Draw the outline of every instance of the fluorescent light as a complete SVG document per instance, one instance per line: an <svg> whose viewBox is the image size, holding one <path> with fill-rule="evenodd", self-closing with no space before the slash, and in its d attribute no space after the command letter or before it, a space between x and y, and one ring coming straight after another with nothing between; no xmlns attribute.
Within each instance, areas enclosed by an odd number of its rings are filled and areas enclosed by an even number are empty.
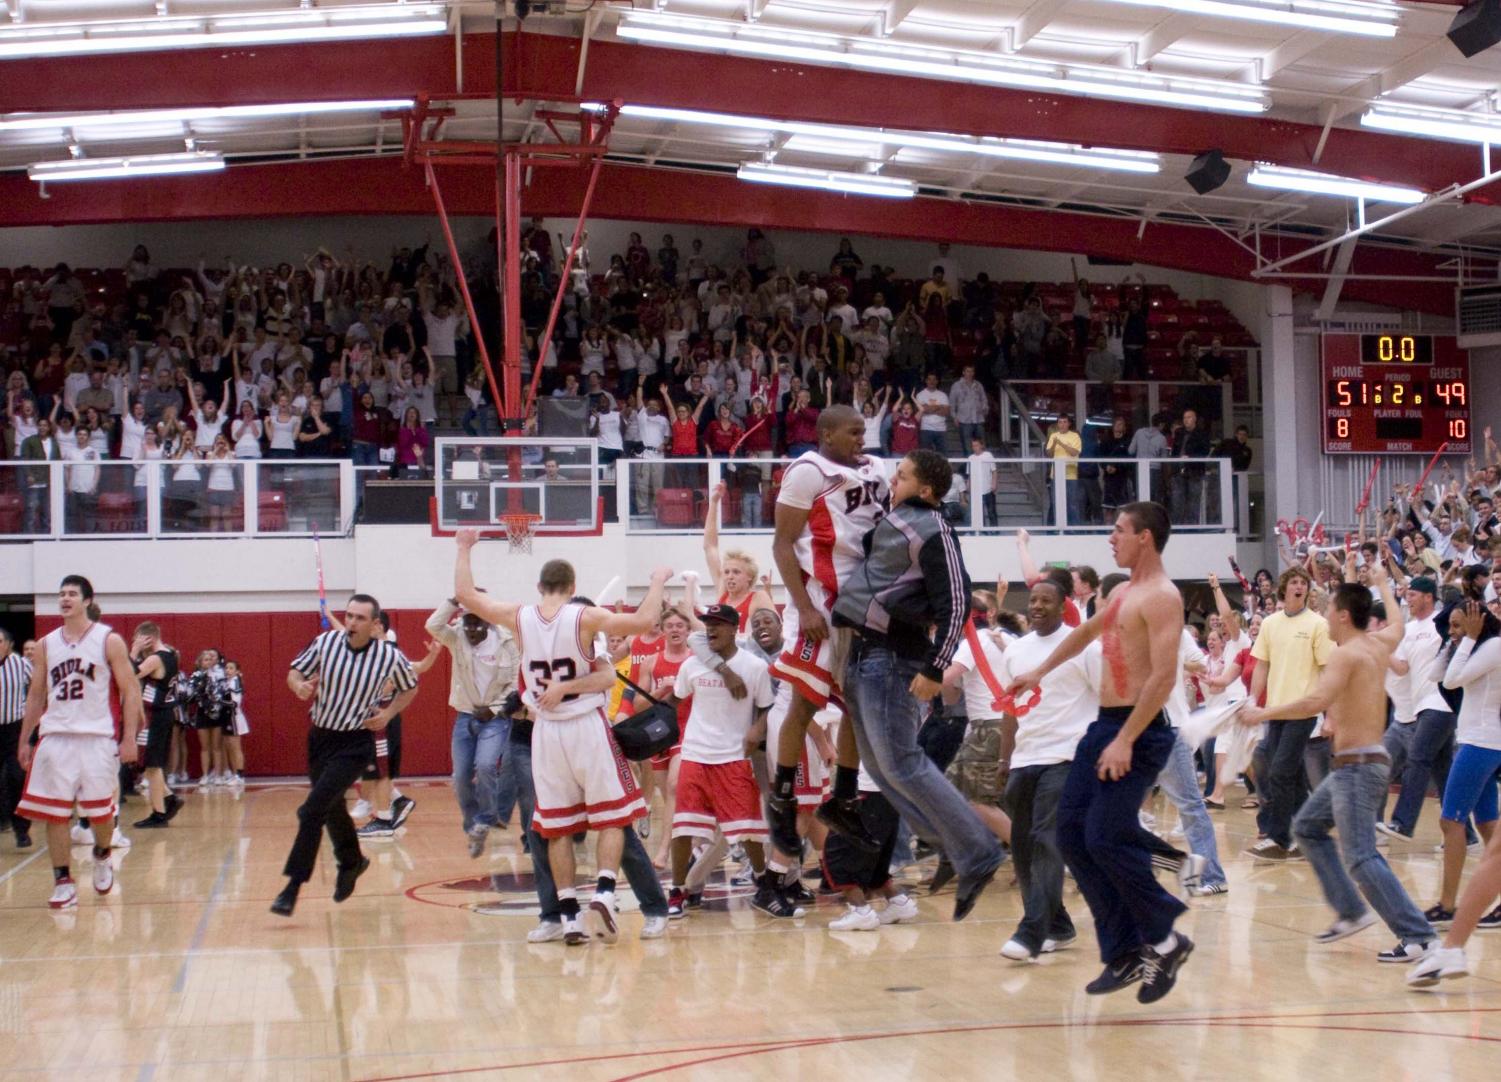
<svg viewBox="0 0 1501 1082"><path fill-rule="evenodd" d="M1248 183L1259 186L1301 192L1332 195L1386 202L1416 204L1427 198L1427 193L1420 190L1357 180L1308 171L1258 164L1247 177Z"/></svg>
<svg viewBox="0 0 1501 1082"><path fill-rule="evenodd" d="M850 127L648 106L624 105L620 112L622 116L700 125L727 127L769 135L777 132L793 135L786 149L834 153L842 143L850 156L866 156L875 144L900 149L917 149L1149 174L1160 173L1160 161L1156 153L1018 139L976 138L953 134ZM830 149L822 151L801 143L808 138Z"/></svg>
<svg viewBox="0 0 1501 1082"><path fill-rule="evenodd" d="M1397 32L1398 9L1394 4L1362 2L1358 0L1222 0L1114 0L1114 2L1286 26L1391 39Z"/></svg>
<svg viewBox="0 0 1501 1082"><path fill-rule="evenodd" d="M39 113L0 115L0 130L43 130L86 127L92 129L205 121L364 111L389 111L410 109L414 103L412 99L385 99L379 100L284 103L220 107L203 107L87 113Z"/></svg>
<svg viewBox="0 0 1501 1082"><path fill-rule="evenodd" d="M929 48L905 43L774 28L761 24L742 24L635 11L623 15L616 32L622 38L704 50L889 73L1183 107L1258 114L1269 108L1269 99L1259 88L1212 80L1168 77L1088 65L1067 65L973 51Z"/></svg>
<svg viewBox="0 0 1501 1082"><path fill-rule="evenodd" d="M1501 116L1494 114L1472 114L1453 110L1431 109L1382 105L1372 108L1361 116L1361 125L1368 128L1432 138L1466 142L1501 144Z"/></svg>
<svg viewBox="0 0 1501 1082"><path fill-rule="evenodd" d="M740 166L737 175L740 180L837 192L895 198L913 198L916 193L916 185L912 181L870 174L829 171L770 164L747 164Z"/></svg>
<svg viewBox="0 0 1501 1082"><path fill-rule="evenodd" d="M74 55L295 42L321 42L371 38L403 37L443 33L448 29L444 4L387 3L351 6L337 9L305 8L237 15L32 24L0 26L0 60Z"/></svg>
<svg viewBox="0 0 1501 1082"><path fill-rule="evenodd" d="M185 152L181 153L98 159L81 158L35 163L28 168L28 175L33 181L49 183L72 181L127 178L179 174L217 172L226 168L222 155L215 153Z"/></svg>

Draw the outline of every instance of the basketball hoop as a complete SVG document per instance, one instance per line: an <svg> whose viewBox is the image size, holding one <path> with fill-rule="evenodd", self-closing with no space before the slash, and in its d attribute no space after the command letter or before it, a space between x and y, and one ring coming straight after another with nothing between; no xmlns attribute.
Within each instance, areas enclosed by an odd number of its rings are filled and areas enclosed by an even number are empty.
<svg viewBox="0 0 1501 1082"><path fill-rule="evenodd" d="M509 552L515 554L530 554L532 550L532 543L535 525L541 521L541 515L529 512L520 511L502 513L501 518L505 529Z"/></svg>

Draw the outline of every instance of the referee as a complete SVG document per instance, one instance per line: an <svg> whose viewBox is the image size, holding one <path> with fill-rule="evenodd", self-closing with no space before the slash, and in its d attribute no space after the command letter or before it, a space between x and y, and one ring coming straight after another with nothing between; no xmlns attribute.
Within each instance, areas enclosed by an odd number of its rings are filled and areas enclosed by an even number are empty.
<svg viewBox="0 0 1501 1082"><path fill-rule="evenodd" d="M30 662L15 651L13 635L0 626L0 827L7 819L13 828L18 849L30 848L30 821L15 812L23 789L25 774L18 761L18 744L32 667Z"/></svg>
<svg viewBox="0 0 1501 1082"><path fill-rule="evenodd" d="M311 878L325 825L339 866L333 900L340 903L352 895L357 879L369 866L360 849L357 833L344 802L346 790L362 775L375 756L375 732L380 731L416 697L417 679L403 653L380 637L379 605L372 596L357 593L349 600L343 619L344 630L323 631L293 662L286 683L301 700L313 699L308 745L310 792L298 812L298 832L283 871L290 881L273 902L270 911L283 917L292 915L301 885ZM398 694L384 708L377 705L384 685L389 679Z"/></svg>

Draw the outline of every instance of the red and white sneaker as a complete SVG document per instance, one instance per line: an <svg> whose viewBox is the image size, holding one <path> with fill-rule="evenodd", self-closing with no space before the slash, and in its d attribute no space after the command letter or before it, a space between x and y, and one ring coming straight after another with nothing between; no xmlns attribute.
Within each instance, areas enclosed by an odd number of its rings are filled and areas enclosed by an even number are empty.
<svg viewBox="0 0 1501 1082"><path fill-rule="evenodd" d="M114 884L114 873L112 863L109 857L100 858L96 857L93 864L93 884L96 891L99 895L105 895L110 892Z"/></svg>
<svg viewBox="0 0 1501 1082"><path fill-rule="evenodd" d="M57 910L75 908L78 903L76 886L70 876L55 881L54 889L48 903L50 908Z"/></svg>

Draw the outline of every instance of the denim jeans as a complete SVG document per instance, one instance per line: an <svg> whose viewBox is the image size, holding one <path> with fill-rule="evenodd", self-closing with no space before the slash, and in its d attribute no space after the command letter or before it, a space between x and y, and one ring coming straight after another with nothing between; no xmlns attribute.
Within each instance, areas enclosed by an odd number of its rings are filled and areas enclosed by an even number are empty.
<svg viewBox="0 0 1501 1082"><path fill-rule="evenodd" d="M1138 952L1142 946L1165 940L1186 906L1157 883L1137 815L1143 800L1167 762L1178 737L1160 716L1139 735L1132 749L1131 769L1123 778L1103 782L1096 772L1100 754L1118 734L1131 708L1104 708L1080 741L1058 805L1057 830L1059 848L1089 906L1095 923L1101 959L1108 964Z"/></svg>
<svg viewBox="0 0 1501 1082"><path fill-rule="evenodd" d="M983 443L984 437L984 423L965 423L961 422L957 425L960 435L962 452L965 456L969 453L972 439L980 439Z"/></svg>
<svg viewBox="0 0 1501 1082"><path fill-rule="evenodd" d="M1401 792L1391 815L1391 824L1402 833L1411 836L1415 831L1431 777L1440 795L1444 790L1452 760L1456 714L1447 711L1425 710L1418 713L1409 745L1406 765L1402 777Z"/></svg>
<svg viewBox="0 0 1501 1082"><path fill-rule="evenodd" d="M1267 728L1267 762L1262 809L1258 820L1267 836L1286 849L1292 846L1291 823L1307 789L1307 780L1304 753L1316 722L1314 718L1271 722Z"/></svg>
<svg viewBox="0 0 1501 1082"><path fill-rule="evenodd" d="M1056 812L1071 765L1065 763L1021 767L1012 770L1005 789L1004 804L1012 819L1011 849L1024 906L1024 914L1013 937L1034 952L1039 952L1046 938L1072 938L1075 928L1063 904L1063 861L1056 838Z"/></svg>
<svg viewBox="0 0 1501 1082"><path fill-rule="evenodd" d="M494 828L500 821L500 763L502 755L508 752L508 741L511 723L509 718L499 717L480 722L470 713L458 713L455 719L451 743L454 792L460 808L465 832L478 823Z"/></svg>
<svg viewBox="0 0 1501 1082"><path fill-rule="evenodd" d="M1366 912L1368 902L1402 943L1425 943L1436 938L1431 925L1407 894L1375 846L1375 823L1388 787L1389 766L1381 762L1337 767L1310 796L1294 821L1293 834L1317 875L1327 900L1340 918L1352 921ZM1330 836L1330 827L1338 828L1338 846Z"/></svg>
<svg viewBox="0 0 1501 1082"><path fill-rule="evenodd" d="M847 705L863 764L908 825L922 837L940 846L960 877L973 878L993 870L1004 861L1004 852L997 839L917 742L921 721L919 704L907 688L922 667L918 660L901 658L889 650L855 638L845 682Z"/></svg>
<svg viewBox="0 0 1501 1082"><path fill-rule="evenodd" d="M1206 861L1201 881L1206 885L1225 883L1225 874L1219 862L1214 828L1196 777L1192 752L1179 736L1175 741L1165 766L1157 778L1157 784L1178 809L1189 848Z"/></svg>
<svg viewBox="0 0 1501 1082"><path fill-rule="evenodd" d="M514 740L507 745L505 760L517 779L516 796L522 815L522 824L528 835L528 847L532 865L534 885L538 896L541 921L560 922L561 913L548 857L548 841L529 828L535 805L535 792L531 762L531 746ZM644 917L666 917L667 901L656 871L636 831L631 826L623 829L624 844L619 872L623 875L635 896Z"/></svg>
<svg viewBox="0 0 1501 1082"><path fill-rule="evenodd" d="M1390 775L1393 779L1402 777L1408 760L1411 743L1416 727L1416 722L1402 723L1393 721L1388 727L1383 738L1383 744L1391 759ZM1382 795L1382 805L1379 812L1381 821L1387 821L1386 810L1390 791Z"/></svg>
<svg viewBox="0 0 1501 1082"><path fill-rule="evenodd" d="M940 430L930 430L922 427L919 432L919 446L924 449L930 449L947 456L947 428Z"/></svg>

